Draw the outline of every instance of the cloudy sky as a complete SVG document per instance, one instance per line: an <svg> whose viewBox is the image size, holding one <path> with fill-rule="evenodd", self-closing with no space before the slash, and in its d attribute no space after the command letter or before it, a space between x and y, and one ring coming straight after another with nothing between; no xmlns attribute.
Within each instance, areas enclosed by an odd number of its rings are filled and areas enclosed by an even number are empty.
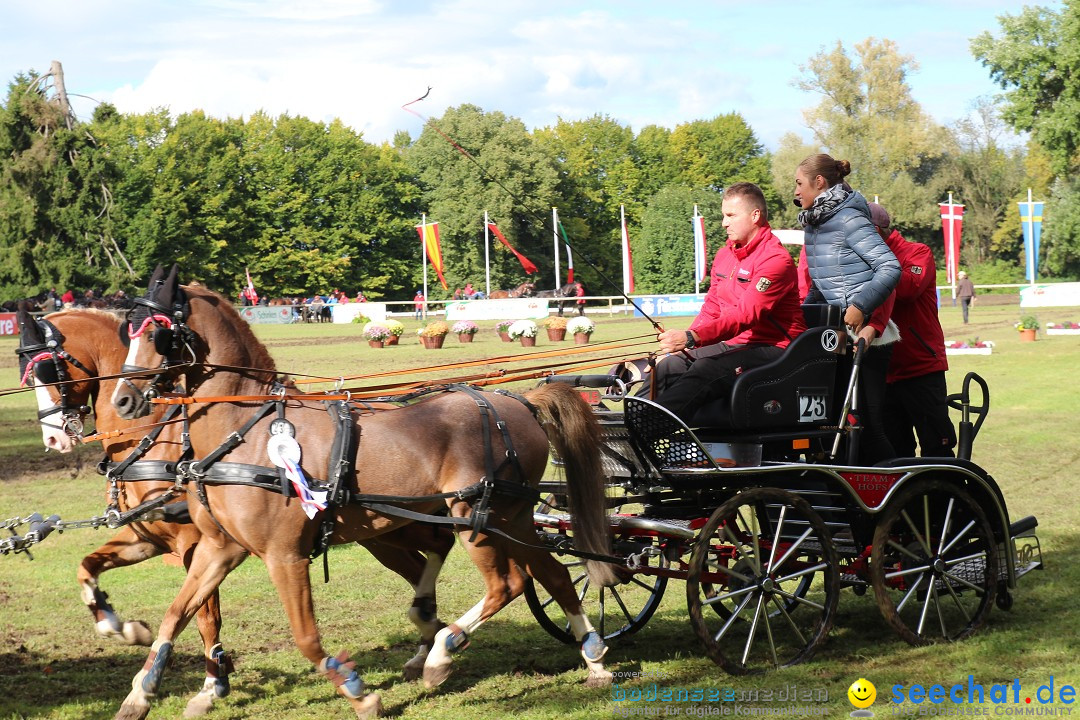
<svg viewBox="0 0 1080 720"><path fill-rule="evenodd" d="M667 126L735 111L741 114L770 149L786 131L807 136L800 111L819 99L793 86L808 58L840 41L849 49L869 36L892 39L920 65L909 80L916 100L942 124L967 115L975 98L999 91L968 50L968 40L982 31L999 32L997 16L1019 12L1018 0L905 0L834 3L780 0L546 0L537 3L520 0L317 0L8 0L0 23L0 76L9 81L19 72L46 71L52 60L62 61L68 92L114 103L123 112L142 112L161 106L177 113L199 108L214 116L247 116L260 109L326 120L339 117L374 143L391 139L398 129L418 136L422 122L400 108L432 86L430 97L416 109L435 117L448 107L469 103L520 118L531 128L603 113L637 130L649 123ZM75 97L72 102L81 118L89 118L94 101Z"/></svg>

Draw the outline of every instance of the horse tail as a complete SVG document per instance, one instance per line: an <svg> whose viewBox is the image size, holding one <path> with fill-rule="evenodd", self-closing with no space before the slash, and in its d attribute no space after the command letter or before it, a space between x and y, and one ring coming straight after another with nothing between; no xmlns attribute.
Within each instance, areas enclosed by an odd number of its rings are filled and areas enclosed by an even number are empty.
<svg viewBox="0 0 1080 720"><path fill-rule="evenodd" d="M538 418L564 464L570 513L572 517L575 548L587 552L608 555L612 554L605 499L605 483L600 454L600 428L591 408L574 389L562 382L543 385L524 394L525 398L538 409ZM599 561L587 561L586 565L592 582L605 586L614 584L618 581L611 564Z"/></svg>

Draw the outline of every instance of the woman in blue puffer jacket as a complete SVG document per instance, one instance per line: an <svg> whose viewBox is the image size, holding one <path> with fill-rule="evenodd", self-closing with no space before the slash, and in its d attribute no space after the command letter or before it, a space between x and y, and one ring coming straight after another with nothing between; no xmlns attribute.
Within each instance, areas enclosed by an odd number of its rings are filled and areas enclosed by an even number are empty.
<svg viewBox="0 0 1080 720"><path fill-rule="evenodd" d="M812 283L805 302L823 302L840 307L844 312L844 321L852 333L866 340L869 350L862 361L859 402L864 428L860 440L859 462L869 465L895 457L895 453L885 434L881 415L884 399L886 373L891 352L890 343L899 338L894 326L889 327L894 291L902 272L899 262L873 226L867 201L842 180L852 171L847 160L838 161L826 154L816 154L806 158L797 168L795 179L795 203L802 208L798 219L804 227L806 268Z"/></svg>

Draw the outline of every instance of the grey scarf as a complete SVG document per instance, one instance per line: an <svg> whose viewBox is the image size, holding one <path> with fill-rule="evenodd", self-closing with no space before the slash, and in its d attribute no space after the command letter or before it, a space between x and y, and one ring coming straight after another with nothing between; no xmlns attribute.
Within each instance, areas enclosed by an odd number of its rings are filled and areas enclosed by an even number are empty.
<svg viewBox="0 0 1080 720"><path fill-rule="evenodd" d="M809 208L801 210L798 214L798 222L804 226L811 225L819 225L834 214L852 191L844 187L844 183L837 183L824 191L817 197Z"/></svg>

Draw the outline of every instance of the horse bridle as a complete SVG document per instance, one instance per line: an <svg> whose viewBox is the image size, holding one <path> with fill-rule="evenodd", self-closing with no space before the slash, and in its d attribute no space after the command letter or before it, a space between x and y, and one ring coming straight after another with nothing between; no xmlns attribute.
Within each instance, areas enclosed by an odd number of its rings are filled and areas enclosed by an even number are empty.
<svg viewBox="0 0 1080 720"><path fill-rule="evenodd" d="M70 376L66 371L66 365L70 364L93 378L93 373L63 348L62 343L63 337L56 327L42 317L35 320L46 342L22 345L16 348L16 353L26 363L19 383L25 386L32 376L44 386L55 385L60 395L60 402L38 412L38 419L41 425L61 430L75 441L81 440L84 426L84 418L92 409L87 405L72 405L69 395ZM62 416L59 425L47 422L46 418L58 413ZM51 370L54 378L46 377Z"/></svg>
<svg viewBox="0 0 1080 720"><path fill-rule="evenodd" d="M126 385L135 395L140 397L144 405L162 394L165 382L173 377L177 369L191 366L197 361L193 345L196 335L185 322L190 311L183 291L178 289L172 306L166 306L149 297L140 297L133 300L133 307L120 327L120 338L127 344L133 339L141 336L152 326L155 351L162 356L162 363L156 370L135 365L123 364L121 369L122 373L153 374L145 389L140 392L127 376L119 381ZM147 315L136 329L131 321L133 315L138 316L139 305L148 309Z"/></svg>

